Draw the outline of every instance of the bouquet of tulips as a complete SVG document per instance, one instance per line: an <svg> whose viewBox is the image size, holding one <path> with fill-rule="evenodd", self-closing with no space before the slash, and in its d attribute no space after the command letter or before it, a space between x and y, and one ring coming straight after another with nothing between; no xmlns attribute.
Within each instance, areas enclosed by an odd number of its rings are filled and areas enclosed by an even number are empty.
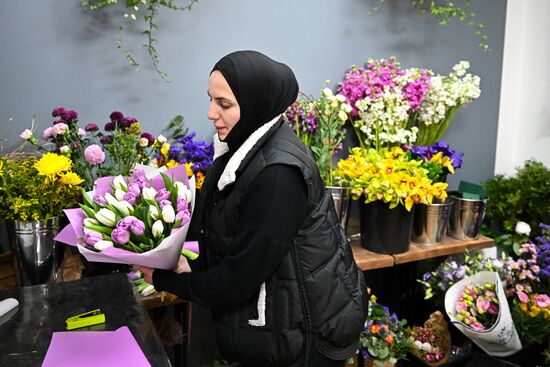
<svg viewBox="0 0 550 367"><path fill-rule="evenodd" d="M132 177L107 177L96 180L95 191L84 193L81 208L65 210L70 223L55 239L61 242L76 246L88 261L93 261L142 265L155 268L172 269L176 267L188 229L194 204L194 178L188 181L185 166L178 166L164 172L155 171L147 175L143 169L136 169Z"/></svg>

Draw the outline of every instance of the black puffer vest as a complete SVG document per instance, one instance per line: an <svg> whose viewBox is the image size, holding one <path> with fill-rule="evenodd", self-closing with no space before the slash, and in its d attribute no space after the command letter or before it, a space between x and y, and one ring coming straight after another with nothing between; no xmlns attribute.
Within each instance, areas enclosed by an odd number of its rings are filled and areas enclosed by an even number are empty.
<svg viewBox="0 0 550 367"><path fill-rule="evenodd" d="M214 195L208 209L198 207L200 231L201 256L206 267L217 265L223 257L231 253L235 226L238 220L241 198L255 178L265 167L275 164L283 164L298 167L302 173L307 186L309 214L293 241L292 249L283 259L275 272L256 294L237 306L226 306L215 309L214 314L218 345L223 357L255 366L301 366L306 364L310 352L316 351L334 360L344 360L354 355L357 349L359 334L363 327L367 312L367 301L365 281L361 272L356 266L351 249L343 230L339 225L331 196L325 189L309 149L305 147L288 126L278 121L256 142L241 162L235 176L235 181L220 191L216 186L217 182L208 182L208 175L200 195Z"/></svg>

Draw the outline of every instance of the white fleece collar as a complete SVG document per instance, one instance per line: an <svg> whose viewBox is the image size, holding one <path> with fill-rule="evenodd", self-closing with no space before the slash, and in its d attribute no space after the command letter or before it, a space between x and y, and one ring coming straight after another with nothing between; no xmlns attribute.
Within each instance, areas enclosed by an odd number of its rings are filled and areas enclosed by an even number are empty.
<svg viewBox="0 0 550 367"><path fill-rule="evenodd" d="M261 126L248 137L245 141L237 150L229 160L222 174L219 179L217 184L220 191L230 184L235 183L237 169L239 168L242 161L246 156L247 154L254 146L269 130L275 123L279 120L280 116L276 116L275 118ZM227 144L222 142L218 138L218 143L226 145L225 152L219 155L227 153ZM216 143L215 144L215 153L216 151ZM219 149L223 149L221 145ZM216 142L215 138L213 142Z"/></svg>

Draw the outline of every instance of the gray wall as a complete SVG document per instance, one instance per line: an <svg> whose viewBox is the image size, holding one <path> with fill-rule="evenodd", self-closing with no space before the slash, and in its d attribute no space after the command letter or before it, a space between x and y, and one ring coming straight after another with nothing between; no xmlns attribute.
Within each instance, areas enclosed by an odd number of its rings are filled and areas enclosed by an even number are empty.
<svg viewBox="0 0 550 367"><path fill-rule="evenodd" d="M82 124L92 122L103 124L112 110L119 110L140 120L145 129L155 134L176 114L184 115L189 127L207 140L215 133L206 117L208 101L206 93L207 78L213 64L224 54L239 49L256 49L284 62L293 68L304 92L317 95L326 78L337 84L351 64L362 64L366 59L396 56L404 67L416 66L430 68L439 73L448 73L457 60L468 59L474 72L482 77L482 97L457 114L444 139L457 149L466 152L463 168L449 180L452 188L461 179L481 181L493 176L506 1L488 0L474 2L479 17L485 24L493 52L485 53L479 47L471 29L457 21L442 29L431 16L415 13L408 0L387 1L378 14L368 15L374 3L367 0L281 0L277 1L257 0L224 1L220 0L202 0L189 12L175 13L163 9L158 17L157 47L162 67L173 81L166 85L154 72L141 46L144 40L139 34L141 22L120 34L116 31L122 9L89 14L82 11L78 1L44 0L2 0L0 8L0 138L17 139L19 132L29 126L33 114L42 129L51 123L51 111L57 104L77 110ZM131 68L113 44L118 35L141 63L139 71Z"/></svg>

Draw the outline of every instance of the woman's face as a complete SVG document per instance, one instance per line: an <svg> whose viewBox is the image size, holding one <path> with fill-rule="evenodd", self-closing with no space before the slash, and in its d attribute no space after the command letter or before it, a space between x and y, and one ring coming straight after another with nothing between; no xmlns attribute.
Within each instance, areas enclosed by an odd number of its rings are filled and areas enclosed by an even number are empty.
<svg viewBox="0 0 550 367"><path fill-rule="evenodd" d="M232 129L240 119L240 107L229 85L220 71L216 70L211 73L209 78L208 89L208 94L210 97L210 103L207 115L208 119L213 122L220 140L223 141Z"/></svg>

